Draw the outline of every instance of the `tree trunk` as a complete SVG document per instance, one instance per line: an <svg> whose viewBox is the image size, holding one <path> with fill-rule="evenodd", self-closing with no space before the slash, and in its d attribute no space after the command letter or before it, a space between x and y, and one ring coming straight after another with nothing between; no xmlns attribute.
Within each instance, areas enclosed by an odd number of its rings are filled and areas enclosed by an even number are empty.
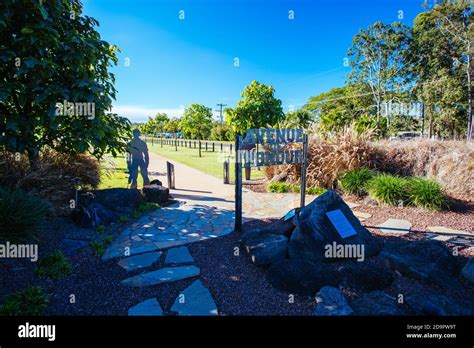
<svg viewBox="0 0 474 348"><path fill-rule="evenodd" d="M199 157L203 157L201 155L201 139L200 138L198 139L199 145Z"/></svg>

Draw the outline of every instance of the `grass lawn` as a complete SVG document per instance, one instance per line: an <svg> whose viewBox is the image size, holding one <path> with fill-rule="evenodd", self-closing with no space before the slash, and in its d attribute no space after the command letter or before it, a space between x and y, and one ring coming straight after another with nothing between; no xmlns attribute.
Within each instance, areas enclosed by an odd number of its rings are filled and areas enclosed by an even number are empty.
<svg viewBox="0 0 474 348"><path fill-rule="evenodd" d="M223 164L224 160L230 158L231 165L230 166L230 177L231 181L234 180L234 170L233 155L232 158L228 150L224 149L224 153L201 150L202 157L199 157L199 149L179 147L177 152L174 146L165 145L155 144L153 145L149 143L148 144L149 151L172 160L179 162L218 178L223 179ZM252 168L252 173L251 178L263 178L264 176L263 171L259 171L255 168Z"/></svg>
<svg viewBox="0 0 474 348"><path fill-rule="evenodd" d="M126 188L128 181L128 175L125 157L126 156L122 155L115 158L111 156L106 156L101 162L102 166L101 175L101 182L98 189L115 188ZM143 181L141 176L139 173L138 180L138 187L143 187Z"/></svg>

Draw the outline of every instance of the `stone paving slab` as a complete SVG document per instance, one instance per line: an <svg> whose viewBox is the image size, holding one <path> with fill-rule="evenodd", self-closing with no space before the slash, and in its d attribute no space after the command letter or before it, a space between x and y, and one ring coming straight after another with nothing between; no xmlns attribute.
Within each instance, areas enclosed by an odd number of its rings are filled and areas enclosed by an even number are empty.
<svg viewBox="0 0 474 348"><path fill-rule="evenodd" d="M474 237L474 233L472 232L463 231L459 230L451 229L446 227L440 226L429 226L427 229L431 232L442 234L456 235L463 236L467 236Z"/></svg>
<svg viewBox="0 0 474 348"><path fill-rule="evenodd" d="M152 252L150 253L141 254L134 256L129 257L119 260L118 264L127 271L132 271L137 269L144 268L148 267L159 260L163 252Z"/></svg>
<svg viewBox="0 0 474 348"><path fill-rule="evenodd" d="M390 218L380 225L376 226L381 232L389 234L405 234L409 233L412 226L412 225L408 220L398 219L394 219Z"/></svg>
<svg viewBox="0 0 474 348"><path fill-rule="evenodd" d="M168 253L165 259L165 264L174 264L187 263L194 262L193 258L190 254L188 248L184 246L181 247L176 248L168 249Z"/></svg>
<svg viewBox="0 0 474 348"><path fill-rule="evenodd" d="M372 214L371 214L357 211L353 211L354 215L361 221L363 221L372 217Z"/></svg>
<svg viewBox="0 0 474 348"><path fill-rule="evenodd" d="M200 269L195 266L182 266L178 267L170 267L159 269L155 271L150 272L141 274L121 281L121 284L124 285L133 287L146 286L172 282L196 276L200 274Z"/></svg>
<svg viewBox="0 0 474 348"><path fill-rule="evenodd" d="M163 316L163 312L161 307L157 300L155 298L151 298L144 301L132 307L128 310L128 315L131 316Z"/></svg>
<svg viewBox="0 0 474 348"><path fill-rule="evenodd" d="M171 311L176 313L181 316L211 316L218 315L217 307L208 289L204 286L200 280L196 280L178 296L173 305Z"/></svg>

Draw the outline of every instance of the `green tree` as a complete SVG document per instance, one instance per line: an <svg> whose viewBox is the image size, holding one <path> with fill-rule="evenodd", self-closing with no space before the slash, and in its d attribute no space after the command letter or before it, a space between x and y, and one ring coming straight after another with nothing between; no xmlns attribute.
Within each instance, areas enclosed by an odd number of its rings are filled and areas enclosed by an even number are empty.
<svg viewBox="0 0 474 348"><path fill-rule="evenodd" d="M200 104L192 104L186 108L180 122L180 127L183 133L192 138L199 140L199 155L201 158L201 148L200 141L209 137L212 124L212 109Z"/></svg>
<svg viewBox="0 0 474 348"><path fill-rule="evenodd" d="M169 118L166 113L158 113L154 116L153 121L153 125L156 131L161 132L165 131L165 129L166 125L169 120Z"/></svg>
<svg viewBox="0 0 474 348"><path fill-rule="evenodd" d="M226 123L222 124L221 123L217 121L215 122L214 122L212 127L210 136L210 140L219 141L229 141L233 140L235 136L233 131L231 127L229 125L225 124Z"/></svg>
<svg viewBox="0 0 474 348"><path fill-rule="evenodd" d="M74 154L89 151L96 157L101 157L105 152L110 152L114 155L126 149L127 138L130 133L130 122L125 118L109 113L116 91L114 86L115 78L107 69L117 63L116 53L118 48L101 39L95 28L98 24L97 20L82 14L82 5L80 0L54 0L48 1L11 0L0 2L0 145L11 151L29 154L30 161L34 164L40 150L47 146L62 152Z"/></svg>
<svg viewBox="0 0 474 348"><path fill-rule="evenodd" d="M275 89L271 86L260 83L256 81L252 81L244 90L241 94L241 98L235 108L225 108L225 119L227 124L231 126L234 132L244 134L248 129L264 127L270 124L272 125L284 120L284 115L280 100L274 97Z"/></svg>
<svg viewBox="0 0 474 348"><path fill-rule="evenodd" d="M301 109L300 110L292 111L286 113L285 118L289 127L304 128L308 128L312 122L313 121L311 113L307 110Z"/></svg>
<svg viewBox="0 0 474 348"><path fill-rule="evenodd" d="M468 6L463 0L455 4L444 2L435 6L432 10L421 13L415 19L413 27L413 42L409 53L409 59L413 61L411 72L416 81L413 90L414 94L425 104L425 113L428 118L429 137L435 134L442 136L449 134L454 137L456 133L461 133L465 131L471 121L472 108L470 80L472 73L470 66L472 51L469 55L471 42L465 39L469 28L472 31L472 23L469 27L468 20L472 21L472 11L469 15Z"/></svg>
<svg viewBox="0 0 474 348"><path fill-rule="evenodd" d="M176 117L172 117L168 122L167 121L164 127L165 131L171 133L178 133L180 130L180 119Z"/></svg>
<svg viewBox="0 0 474 348"><path fill-rule="evenodd" d="M314 97L310 97L308 101L302 109L308 111L316 122L322 135L339 131L348 126L363 116L365 121L361 124L368 124L367 119L372 118L376 111L372 102L370 94L370 90L368 86L361 86L349 85L339 88L334 88L329 91Z"/></svg>
<svg viewBox="0 0 474 348"><path fill-rule="evenodd" d="M369 86L373 101L376 107L376 120L377 128L380 128L380 119L382 115L382 104L400 100L396 99L400 96L406 85L406 77L405 64L406 60L405 53L410 46L411 37L409 28L403 24L396 22L392 24L385 24L381 22L376 22L365 30L361 30L355 35L350 49L348 53L349 57L352 57L351 62L352 71L349 75L349 80L352 84Z"/></svg>

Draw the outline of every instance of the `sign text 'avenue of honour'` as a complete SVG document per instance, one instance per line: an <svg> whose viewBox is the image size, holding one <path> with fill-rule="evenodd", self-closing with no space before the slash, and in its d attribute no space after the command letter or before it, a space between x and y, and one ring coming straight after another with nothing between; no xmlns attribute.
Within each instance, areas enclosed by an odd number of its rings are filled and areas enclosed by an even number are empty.
<svg viewBox="0 0 474 348"><path fill-rule="evenodd" d="M243 164L257 167L274 165L303 163L304 157L302 149L294 149L288 148L288 144L293 143L303 143L304 139L303 129L251 129L246 132L246 135L242 142L238 155L238 161Z"/></svg>

